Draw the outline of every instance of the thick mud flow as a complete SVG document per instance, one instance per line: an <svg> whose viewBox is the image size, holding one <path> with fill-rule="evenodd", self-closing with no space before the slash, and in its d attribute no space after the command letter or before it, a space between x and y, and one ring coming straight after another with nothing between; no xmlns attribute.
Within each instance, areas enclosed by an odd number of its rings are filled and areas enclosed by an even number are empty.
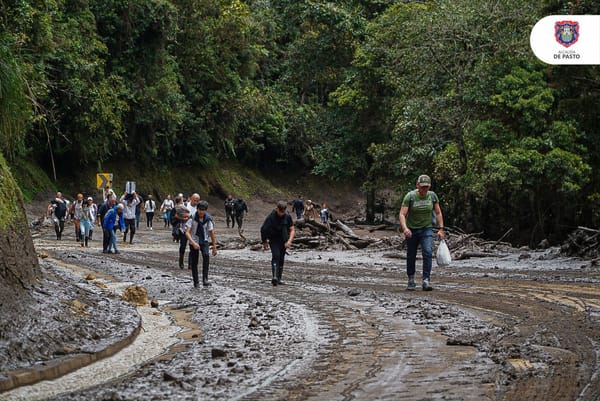
<svg viewBox="0 0 600 401"><path fill-rule="evenodd" d="M558 257L554 251L538 252L515 251L498 258L482 258L454 262L447 268L434 267L432 292L406 291L403 249L326 250L290 250L283 276L285 284L273 288L270 281L270 252L251 250L258 239L258 220L246 223L246 245L236 240L238 232L218 221L219 255L211 258L210 287L193 289L190 270L178 268L176 245L161 224L150 231L141 225L132 245L120 244L120 255L103 255L98 235L87 249L80 247L71 234L56 242L51 229L43 228L35 237L36 250L45 256L41 264L46 274L57 274L77 284L81 291L92 291L119 302L118 295L129 285L143 285L155 307L144 306L113 323L113 333L102 333L95 343L133 336L131 344L107 358L55 380L22 387L0 393L0 400L308 400L570 400L589 401L600 400L600 269L585 261ZM140 334L130 335L141 318ZM80 318L95 319L93 312Z"/></svg>

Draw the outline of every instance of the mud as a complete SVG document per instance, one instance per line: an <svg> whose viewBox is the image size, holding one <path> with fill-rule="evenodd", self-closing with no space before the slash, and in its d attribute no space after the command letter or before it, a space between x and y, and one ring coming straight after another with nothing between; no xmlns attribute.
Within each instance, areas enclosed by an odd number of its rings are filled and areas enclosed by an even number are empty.
<svg viewBox="0 0 600 401"><path fill-rule="evenodd" d="M258 238L259 214L246 222L247 247L229 246L211 259L211 287L193 289L190 271L177 268L177 247L159 222L151 232L141 223L133 245L120 245L120 255L103 255L98 235L89 248L80 248L70 232L58 243L51 229L43 228L34 235L37 252L50 256L42 263L46 278L59 277L74 284L66 288L108 300L129 313L85 314L85 325L99 325L97 339L78 338L90 348L128 336L139 323L139 313L119 298L120 290L130 285L142 285L157 305L156 312L167 317L180 334L175 344L145 360L123 358L128 369L108 378L95 374L92 366L86 377L77 379L77 389L54 383L54 390L41 395L40 399L65 400L284 400L595 400L600 399L600 270L583 259L563 258L553 249L542 252L514 250L498 258L482 258L458 261L443 269L434 265L433 292L405 291L403 250L396 247L381 249L308 251L292 249L286 260L283 286L270 286L269 252L250 250ZM21 354L2 347L6 368L32 364L41 351L28 345ZM228 229L217 216L219 244L239 244L237 230ZM72 293L54 288L38 301L42 305L75 298ZM0 400L24 399L36 385L0 393ZM47 313L41 313L36 324L43 328ZM111 328L110 334L101 330L103 324ZM85 280L91 272L97 280Z"/></svg>

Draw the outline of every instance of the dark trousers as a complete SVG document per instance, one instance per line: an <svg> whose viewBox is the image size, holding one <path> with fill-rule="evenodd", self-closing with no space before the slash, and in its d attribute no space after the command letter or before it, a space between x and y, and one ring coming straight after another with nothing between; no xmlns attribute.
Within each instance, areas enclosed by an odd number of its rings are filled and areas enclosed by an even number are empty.
<svg viewBox="0 0 600 401"><path fill-rule="evenodd" d="M133 238L136 231L136 222L135 218L131 219L124 219L126 228L124 232L124 234L123 241L126 242L127 234L129 231L130 235L130 243L132 243Z"/></svg>
<svg viewBox="0 0 600 401"><path fill-rule="evenodd" d="M153 224L154 212L146 212L146 217L147 227L152 228L153 226Z"/></svg>
<svg viewBox="0 0 600 401"><path fill-rule="evenodd" d="M209 247L208 242L204 244L200 244L200 250L197 250L190 246L189 257L189 264L191 268L194 286L198 286L199 282L199 274L198 270L199 256L200 252L202 252L202 279L204 284L208 284L208 278L209 262L210 258L209 253Z"/></svg>
<svg viewBox="0 0 600 401"><path fill-rule="evenodd" d="M235 225L235 215L233 211L231 210L226 209L225 211L226 213L226 221L227 227L229 227L231 221L231 227L233 228Z"/></svg>
<svg viewBox="0 0 600 401"><path fill-rule="evenodd" d="M285 242L281 241L276 241L270 240L269 245L272 255L271 265L273 278L278 279L276 280L281 281L284 263L285 253Z"/></svg>
<svg viewBox="0 0 600 401"><path fill-rule="evenodd" d="M179 266L182 270L184 268L184 264L183 264L185 252L188 241L187 237L183 234L179 234ZM188 268L190 267L189 260L188 261ZM193 249L190 246L190 250Z"/></svg>
<svg viewBox="0 0 600 401"><path fill-rule="evenodd" d="M421 246L423 262L423 279L429 279L431 274L432 266L433 244L433 232L432 228L425 228L421 229L412 229L412 236L407 241L407 276L414 276L416 271L416 256L419 245Z"/></svg>
<svg viewBox="0 0 600 401"><path fill-rule="evenodd" d="M54 222L54 226L57 239L60 240L62 236L62 232L64 231L64 224L65 224L64 220L59 220L58 222Z"/></svg>
<svg viewBox="0 0 600 401"><path fill-rule="evenodd" d="M238 230L241 230L242 228L243 220L244 216L243 213L241 214L236 214L235 219L238 225Z"/></svg>
<svg viewBox="0 0 600 401"><path fill-rule="evenodd" d="M103 252L107 252L108 250L110 239L111 235L110 230L104 228L102 229L103 233Z"/></svg>

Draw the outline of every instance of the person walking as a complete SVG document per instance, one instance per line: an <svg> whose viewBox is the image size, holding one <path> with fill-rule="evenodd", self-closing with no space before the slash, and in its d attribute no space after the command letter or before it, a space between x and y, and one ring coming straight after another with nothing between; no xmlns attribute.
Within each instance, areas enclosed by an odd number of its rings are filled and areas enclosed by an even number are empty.
<svg viewBox="0 0 600 401"><path fill-rule="evenodd" d="M177 234L179 242L179 268L184 270L184 261L186 248L188 243L188 239L186 233L187 228L186 224L195 214L197 210L197 206L200 201L200 195L194 192L190 197L186 206L181 205L181 207L187 208L180 213L177 208L175 208L176 214L176 218L173 223L174 230L177 230ZM188 259L188 268L191 268L191 266Z"/></svg>
<svg viewBox="0 0 600 401"><path fill-rule="evenodd" d="M214 223L212 218L207 212L208 206L208 202L204 201L199 201L195 212L192 218L188 219L186 226L186 236L190 245L189 262L191 268L194 287L199 287L198 266L200 252L202 255L202 282L203 286L210 286L208 279L210 257L209 248L209 239L212 246L212 256L217 256L217 248L216 239L214 231Z"/></svg>
<svg viewBox="0 0 600 401"><path fill-rule="evenodd" d="M240 234L243 232L242 225L243 227L243 220L245 216L245 212L246 214L248 212L248 208L246 203L242 197L239 197L235 202L234 211L235 209L235 219L238 226L238 230Z"/></svg>
<svg viewBox="0 0 600 401"><path fill-rule="evenodd" d="M170 226L170 217L171 211L174 207L175 206L170 194L168 194L166 198L163 201L160 208L161 213L164 220L164 227L166 228Z"/></svg>
<svg viewBox="0 0 600 401"><path fill-rule="evenodd" d="M125 230L125 223L123 217L123 213L124 205L120 203L107 211L102 224L103 229L105 229L109 235L109 244L105 253L112 253L119 254L118 248L117 247L116 230L119 229L122 231Z"/></svg>
<svg viewBox="0 0 600 401"><path fill-rule="evenodd" d="M333 218L330 211L325 201L322 205L319 213L321 218L321 223L324 225L329 225L329 221Z"/></svg>
<svg viewBox="0 0 600 401"><path fill-rule="evenodd" d="M142 196L139 193L138 196L139 201L136 206L135 209L135 216L136 226L136 230L139 229L139 225L141 217L141 209L144 204L144 200Z"/></svg>
<svg viewBox="0 0 600 401"><path fill-rule="evenodd" d="M416 254L420 244L423 260L422 279L422 289L430 292L433 288L430 281L431 277L433 249L433 227L432 214L435 215L436 221L439 228L438 232L440 239L444 239L444 228L443 217L438 198L434 192L429 190L431 186L431 178L427 175L419 175L416 184L416 189L407 193L403 199L402 205L399 214L399 218L402 230L407 242L407 263L406 268L408 279L407 290L415 290Z"/></svg>
<svg viewBox="0 0 600 401"><path fill-rule="evenodd" d="M305 220L316 220L317 216L317 212L315 206L310 199L306 201L306 204L303 212L303 216Z"/></svg>
<svg viewBox="0 0 600 401"><path fill-rule="evenodd" d="M147 230L148 228L151 232L153 229L153 221L154 215L156 208L156 204L154 200L153 199L152 195L148 195L148 198L144 204L144 209L146 216Z"/></svg>
<svg viewBox="0 0 600 401"><path fill-rule="evenodd" d="M229 194L225 200L224 203L226 219L227 229L228 227L229 229L230 221L232 229L235 225L235 200L231 194Z"/></svg>
<svg viewBox="0 0 600 401"><path fill-rule="evenodd" d="M292 211L295 212L297 220L301 219L304 211L304 203L302 199L301 195L298 195L296 199L293 201L292 206Z"/></svg>
<svg viewBox="0 0 600 401"><path fill-rule="evenodd" d="M264 251L270 248L272 255L271 263L272 273L272 286L283 285L282 278L286 249L290 248L295 235L295 227L291 216L287 211L287 201L279 201L276 205L275 209L267 216L260 229L261 239Z"/></svg>
<svg viewBox="0 0 600 401"><path fill-rule="evenodd" d="M129 243L132 244L133 240L136 230L136 207L140 202L140 198L136 192L130 194L126 192L120 197L120 202L124 205L124 209L123 213L126 227L123 234L123 242L126 243L127 241L127 234L130 233L130 238Z"/></svg>
<svg viewBox="0 0 600 401"><path fill-rule="evenodd" d="M69 208L68 201L64 199L61 192L57 192L55 198L50 201L45 215L53 221L57 240L61 240L67 214Z"/></svg>
<svg viewBox="0 0 600 401"><path fill-rule="evenodd" d="M111 236L109 231L104 228L104 219L109 210L111 210L115 205L116 201L116 197L112 194L108 194L106 201L102 203L98 209L98 225L102 228L103 234L103 253L107 253L109 247Z"/></svg>
<svg viewBox="0 0 600 401"><path fill-rule="evenodd" d="M94 201L92 197L88 197L87 199L87 203L89 208L89 214L91 218L90 223L91 221L91 226L89 234L89 240L91 241L92 239L95 226L94 225L97 219L98 213L98 207L96 203Z"/></svg>
<svg viewBox="0 0 600 401"><path fill-rule="evenodd" d="M94 208L95 206L91 197L88 197L82 208L82 212L80 220L80 226L82 238L81 239L81 246L89 247L88 242L91 237L91 234L93 230L93 224L96 218L96 212Z"/></svg>
<svg viewBox="0 0 600 401"><path fill-rule="evenodd" d="M70 214L72 215L75 231L76 241L79 242L83 239L81 232L81 227L80 222L83 212L83 208L84 202L82 193L78 193L76 199L71 206Z"/></svg>

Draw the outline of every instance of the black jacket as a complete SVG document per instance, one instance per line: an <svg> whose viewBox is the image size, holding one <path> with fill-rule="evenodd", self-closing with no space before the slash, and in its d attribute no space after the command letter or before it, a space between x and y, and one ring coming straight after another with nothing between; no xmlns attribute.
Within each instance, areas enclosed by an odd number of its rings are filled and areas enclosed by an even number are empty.
<svg viewBox="0 0 600 401"><path fill-rule="evenodd" d="M291 228L294 224L291 216L287 211L281 218L274 209L267 217L261 227L261 242L263 243L268 240L285 243L289 238Z"/></svg>

